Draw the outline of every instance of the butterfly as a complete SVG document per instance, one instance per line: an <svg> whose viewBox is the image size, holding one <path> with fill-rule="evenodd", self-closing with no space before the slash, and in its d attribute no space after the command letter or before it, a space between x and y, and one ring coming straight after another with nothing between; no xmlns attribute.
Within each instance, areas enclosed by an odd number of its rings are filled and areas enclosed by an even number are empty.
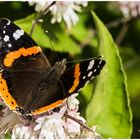
<svg viewBox="0 0 140 140"><path fill-rule="evenodd" d="M20 28L9 20L8 19L0 18L0 78L0 96L8 107L12 110L17 112L21 114L26 114L30 113L31 115L35 115L44 113L51 109L58 107L60 105L71 95L78 92L87 82L91 80L98 75L105 64L105 61L100 58L95 58L87 60L80 62L69 68L67 67L67 63L66 59L61 59L63 60L56 62L52 67L49 61L35 41L26 33Z"/></svg>

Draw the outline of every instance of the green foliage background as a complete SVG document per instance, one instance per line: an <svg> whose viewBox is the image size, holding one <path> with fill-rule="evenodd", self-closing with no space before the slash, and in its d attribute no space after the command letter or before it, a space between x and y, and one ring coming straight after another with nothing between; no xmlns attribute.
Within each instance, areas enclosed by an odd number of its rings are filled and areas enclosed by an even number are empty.
<svg viewBox="0 0 140 140"><path fill-rule="evenodd" d="M37 25L34 32L32 36L37 43L44 49L46 55L52 60L54 60L50 54L52 47L50 40L45 32L47 30L52 43L55 49L59 54L60 58L66 57L69 60L74 60L94 57L100 55L105 56L102 58L106 60L106 65L99 76L92 82L85 87L81 92L83 92L79 95L80 105L80 111L83 116L86 117L89 126L98 125L98 132L102 134L103 137L107 138L111 137L112 138L139 138L140 135L138 131L140 128L140 114L139 110L140 102L140 84L139 80L140 74L140 55L139 57L140 50L139 46L140 26L140 19L136 20L129 23L127 31L120 45L118 46L114 43L119 34L121 29L122 29L122 25L107 29L108 23L123 17L119 9L115 6L114 2L89 2L88 7L84 8L82 12L79 15L80 20L76 26L72 27L72 29L68 31L63 21L61 24L50 24L50 20L51 16L49 12L44 18L44 22ZM34 20L37 15L34 10L34 7L30 7L27 2L0 2L0 17L8 18L15 22L15 23L29 33L32 25L32 21ZM130 104L132 108L132 114L131 115ZM133 131L131 136L132 126L133 124ZM94 11L92 15L90 11ZM133 122L132 119L132 115L133 113ZM130 101L128 100L130 95Z"/></svg>

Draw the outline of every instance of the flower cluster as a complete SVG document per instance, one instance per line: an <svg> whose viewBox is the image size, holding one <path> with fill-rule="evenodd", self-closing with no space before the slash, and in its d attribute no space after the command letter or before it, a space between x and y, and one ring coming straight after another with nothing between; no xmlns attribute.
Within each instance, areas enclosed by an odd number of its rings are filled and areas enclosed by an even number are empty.
<svg viewBox="0 0 140 140"><path fill-rule="evenodd" d="M128 18L135 17L139 16L140 14L140 2L138 1L119 1L120 8L124 16Z"/></svg>
<svg viewBox="0 0 140 140"><path fill-rule="evenodd" d="M52 17L51 22L52 24L56 22L58 22L58 23L62 21L62 19L64 20L66 24L68 29L69 29L73 26L71 25L76 25L76 24L79 20L79 18L76 12L81 12L81 6L82 6L86 7L88 3L87 1L57 1L54 5L49 8L50 13L51 11ZM38 12L43 11L53 2L49 1L42 0L38 1L29 1L29 5L31 5L31 6L35 4L36 4L35 9Z"/></svg>
<svg viewBox="0 0 140 140"><path fill-rule="evenodd" d="M38 139L60 139L65 138L63 139L72 138L98 138L101 136L95 132L96 128L96 127L86 129L86 127L83 127L86 122L84 118L80 116L80 114L78 111L79 101L75 97L79 94L74 94L68 98L66 102L65 102L59 107L58 111L51 111L46 114L37 116L34 116L32 122L30 119L30 124L28 119L28 122L26 117L26 119L15 113L11 111L6 108L3 109L3 118L1 115L1 119L0 121L1 125L0 128L1 138L4 138L3 134L7 132L11 132L12 136L12 139L30 139L34 138ZM80 125L81 122L84 125Z"/></svg>

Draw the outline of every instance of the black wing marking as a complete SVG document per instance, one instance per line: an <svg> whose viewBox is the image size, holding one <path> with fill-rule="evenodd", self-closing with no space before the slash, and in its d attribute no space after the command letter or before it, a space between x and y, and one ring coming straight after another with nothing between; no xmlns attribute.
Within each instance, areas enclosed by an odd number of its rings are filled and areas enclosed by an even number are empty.
<svg viewBox="0 0 140 140"><path fill-rule="evenodd" d="M8 19L2 18L0 18L0 43L1 41L0 45L0 49L6 52L17 50L22 47L29 48L27 47L37 46L36 42L19 27L13 23Z"/></svg>
<svg viewBox="0 0 140 140"><path fill-rule="evenodd" d="M0 18L0 60L1 66L2 68L3 61L6 55L10 52L14 51L19 50L19 49L24 47L25 49L28 48L35 46L38 46L36 42L26 33L20 28L9 20L8 19ZM41 54L37 57L40 59L41 63L40 65L46 66L46 67L50 66L50 65L47 59L44 55L43 53L39 53ZM25 63L24 59L28 60L26 59L32 60L37 59L34 55L33 56L19 60L20 61L16 61L16 65L17 67L18 63ZM35 68L35 65L34 66Z"/></svg>
<svg viewBox="0 0 140 140"><path fill-rule="evenodd" d="M101 70L104 66L105 65L105 61L101 59L96 58L96 59L87 60L77 64L73 67L65 71L65 72L62 76L61 78L65 91L68 95L68 96L74 93L76 93L89 81L90 81L99 74Z"/></svg>
<svg viewBox="0 0 140 140"><path fill-rule="evenodd" d="M13 51L17 50L22 47L29 48L27 47L37 46L36 42L33 40L32 40L30 36L29 36L21 29L16 25L9 20L8 19L0 18L0 61L1 59L2 61L5 56L9 51Z"/></svg>

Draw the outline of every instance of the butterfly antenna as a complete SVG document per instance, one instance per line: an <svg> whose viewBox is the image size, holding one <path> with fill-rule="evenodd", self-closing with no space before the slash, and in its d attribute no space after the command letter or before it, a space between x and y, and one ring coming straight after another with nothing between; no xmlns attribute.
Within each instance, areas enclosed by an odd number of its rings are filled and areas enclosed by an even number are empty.
<svg viewBox="0 0 140 140"><path fill-rule="evenodd" d="M81 62L89 60L102 58L102 56L97 56L99 57L94 57L86 59L77 60L65 62L68 64L69 63Z"/></svg>
<svg viewBox="0 0 140 140"><path fill-rule="evenodd" d="M51 36L49 35L48 31L46 31L47 35L48 35L49 41L53 50L54 53L58 61L60 61L60 59L55 50L55 48L51 40Z"/></svg>

